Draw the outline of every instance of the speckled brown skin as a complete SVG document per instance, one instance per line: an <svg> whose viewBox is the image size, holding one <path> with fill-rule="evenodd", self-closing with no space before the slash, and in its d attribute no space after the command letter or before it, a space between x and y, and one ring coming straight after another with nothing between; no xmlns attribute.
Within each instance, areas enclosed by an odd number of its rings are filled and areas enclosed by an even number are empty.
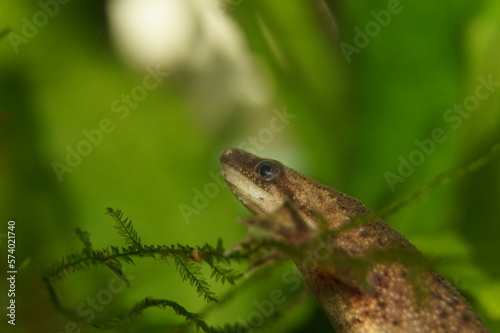
<svg viewBox="0 0 500 333"><path fill-rule="evenodd" d="M298 247L316 242L313 247L307 247L307 253L294 259L303 276L337 332L489 332L470 306L447 280L431 269L414 263L422 262L420 253L409 241L383 221L377 218L359 201L314 181L274 160L267 160L238 149L229 149L221 152L222 172L231 190L256 217L249 223L268 230L290 244ZM325 236L325 232L320 232L320 218L327 223L327 229L333 231L346 226L354 217L367 216L359 225ZM361 279L355 271L356 265L348 262L363 262L366 269ZM390 253L382 257L373 254Z"/></svg>

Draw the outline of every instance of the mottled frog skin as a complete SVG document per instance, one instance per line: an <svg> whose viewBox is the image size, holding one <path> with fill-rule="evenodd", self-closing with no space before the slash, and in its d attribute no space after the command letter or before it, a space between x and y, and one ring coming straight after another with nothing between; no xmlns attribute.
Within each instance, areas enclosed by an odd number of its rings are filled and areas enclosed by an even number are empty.
<svg viewBox="0 0 500 333"><path fill-rule="evenodd" d="M264 159L239 149L226 149L220 153L222 173L231 190L256 217L246 222L268 230L286 243L299 248L305 244L317 242L322 248L307 248L309 252L293 258L307 283L337 332L490 332L472 308L451 284L437 272L426 266L414 263L423 262L420 252L408 240L381 219L377 218L359 201L313 180L293 170L274 160ZM363 262L366 268L361 278L353 265L345 264L351 262ZM371 217L358 224L345 228L355 218L360 216ZM325 235L321 228L333 231L326 239L317 240ZM376 257L378 252L391 254Z"/></svg>

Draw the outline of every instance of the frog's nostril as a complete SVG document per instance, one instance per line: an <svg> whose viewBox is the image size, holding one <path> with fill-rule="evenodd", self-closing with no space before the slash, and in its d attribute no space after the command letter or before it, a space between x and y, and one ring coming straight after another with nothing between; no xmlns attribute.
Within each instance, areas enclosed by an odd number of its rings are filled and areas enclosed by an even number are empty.
<svg viewBox="0 0 500 333"><path fill-rule="evenodd" d="M226 149L222 151L221 151L220 155L221 159L222 157L226 157L232 154L233 152L233 150L231 149Z"/></svg>

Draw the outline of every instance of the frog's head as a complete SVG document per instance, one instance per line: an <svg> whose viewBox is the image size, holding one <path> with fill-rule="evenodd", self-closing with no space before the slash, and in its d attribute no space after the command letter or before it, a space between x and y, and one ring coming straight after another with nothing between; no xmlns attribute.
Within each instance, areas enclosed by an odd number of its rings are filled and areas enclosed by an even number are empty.
<svg viewBox="0 0 500 333"><path fill-rule="evenodd" d="M227 183L231 190L246 207L255 215L261 216L270 214L282 206L287 197L286 174L288 168L278 161L270 159L264 159L240 149L226 149L220 153L221 165L221 171Z"/></svg>

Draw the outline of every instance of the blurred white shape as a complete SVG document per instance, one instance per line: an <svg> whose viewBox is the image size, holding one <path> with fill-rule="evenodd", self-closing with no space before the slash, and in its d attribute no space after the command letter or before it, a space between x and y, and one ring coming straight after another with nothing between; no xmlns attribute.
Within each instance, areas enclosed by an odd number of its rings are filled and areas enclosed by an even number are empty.
<svg viewBox="0 0 500 333"><path fill-rule="evenodd" d="M180 51L189 49L194 33L193 18L186 7L181 1L175 0L110 0L108 4L108 13L112 37L118 50L125 59L132 64L140 66L162 64L175 65L185 57Z"/></svg>
<svg viewBox="0 0 500 333"><path fill-rule="evenodd" d="M248 50L244 37L235 23L221 11L218 0L108 0L108 13L111 36L120 55L131 65L143 69L146 65L159 66L177 75L176 82L193 94L196 110L201 112L201 120L215 125L223 123L230 113L241 109L263 110L268 109L273 90L268 77L262 77L265 72Z"/></svg>

